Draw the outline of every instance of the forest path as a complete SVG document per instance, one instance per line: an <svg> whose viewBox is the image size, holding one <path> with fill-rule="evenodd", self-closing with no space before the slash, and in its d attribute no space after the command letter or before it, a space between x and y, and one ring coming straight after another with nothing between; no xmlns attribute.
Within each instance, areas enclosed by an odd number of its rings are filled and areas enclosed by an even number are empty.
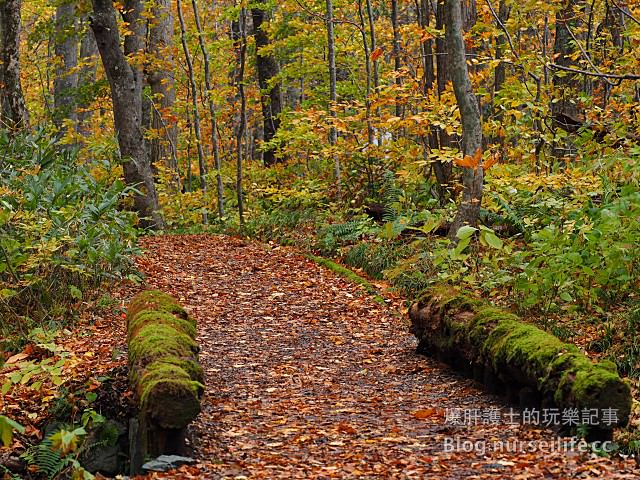
<svg viewBox="0 0 640 480"><path fill-rule="evenodd" d="M625 465L616 460L588 459L576 453L518 453L481 451L492 442L555 441L554 435L547 430L502 422L473 425L459 425L444 417L448 410L484 414L500 409L505 414L510 409L434 361L415 354L415 341L399 313L374 301L358 287L287 248L272 247L228 237L205 235L151 237L142 241L147 253L138 259L138 267L148 275L148 286L173 293L198 320L202 364L208 378L203 410L195 424L197 466L168 474L163 478L435 478L625 478ZM445 451L445 441L483 442L473 451Z"/></svg>

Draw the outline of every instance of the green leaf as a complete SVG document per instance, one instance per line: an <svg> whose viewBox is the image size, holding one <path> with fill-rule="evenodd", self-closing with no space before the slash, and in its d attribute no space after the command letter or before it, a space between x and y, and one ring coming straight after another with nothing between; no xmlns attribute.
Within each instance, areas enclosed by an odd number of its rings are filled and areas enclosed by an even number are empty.
<svg viewBox="0 0 640 480"><path fill-rule="evenodd" d="M492 232L483 232L483 236L488 245L495 249L501 250L503 246L503 241Z"/></svg>
<svg viewBox="0 0 640 480"><path fill-rule="evenodd" d="M568 302L572 302L573 300L572 296L567 292L563 292L560 294L560 298L565 301Z"/></svg>
<svg viewBox="0 0 640 480"><path fill-rule="evenodd" d="M70 293L72 298L76 300L82 300L83 296L83 294L81 290L75 286L73 285L69 285L69 287Z"/></svg>
<svg viewBox="0 0 640 480"><path fill-rule="evenodd" d="M15 430L21 433L24 433L25 429L24 427L6 416L0 415L0 439L5 447L9 447L11 445L13 438L13 431Z"/></svg>
<svg viewBox="0 0 640 480"><path fill-rule="evenodd" d="M470 238L478 229L474 227L466 225L464 226L463 226L457 231L456 236L458 239L463 240Z"/></svg>

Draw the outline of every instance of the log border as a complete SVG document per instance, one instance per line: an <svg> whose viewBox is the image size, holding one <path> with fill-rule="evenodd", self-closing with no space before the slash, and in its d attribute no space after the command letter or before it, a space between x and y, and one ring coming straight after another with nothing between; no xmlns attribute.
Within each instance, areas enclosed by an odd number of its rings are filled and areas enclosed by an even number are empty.
<svg viewBox="0 0 640 480"><path fill-rule="evenodd" d="M194 420L201 410L200 400L204 391L204 372L198 361L198 346L196 342L196 323L173 296L157 290L149 290L136 295L130 302L127 313L127 331L129 382L138 404L138 416L130 421L130 458L132 474L140 473L142 465L147 459L169 454L184 455L189 453L186 444L186 429L189 423Z"/></svg>
<svg viewBox="0 0 640 480"><path fill-rule="evenodd" d="M410 330L419 340L417 351L442 361L482 384L494 393L505 395L509 402L518 404L523 408L596 409L600 414L607 409L615 410L618 422L587 426L587 440L610 440L614 428L623 427L628 423L632 402L629 384L618 375L615 365L611 361L592 362L574 345L565 343L554 336L522 320L513 314L493 306L470 293L447 286L427 289L408 311L411 322Z"/></svg>

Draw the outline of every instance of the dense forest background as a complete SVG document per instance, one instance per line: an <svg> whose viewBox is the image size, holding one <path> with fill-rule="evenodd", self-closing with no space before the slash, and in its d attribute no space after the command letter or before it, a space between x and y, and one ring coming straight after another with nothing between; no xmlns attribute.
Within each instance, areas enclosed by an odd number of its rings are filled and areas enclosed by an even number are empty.
<svg viewBox="0 0 640 480"><path fill-rule="evenodd" d="M342 262L371 279L378 288L391 288L407 299L416 298L425 287L441 283L466 287L513 309L564 340L575 342L592 356L611 359L622 373L636 380L640 375L640 299L637 294L640 273L640 190L640 7L632 0L326 0L300 1L104 0L82 1L6 0L0 7L1 81L0 190L0 322L6 358L35 335L67 325L80 303L95 297L103 282L137 278L132 262L139 233L160 231L228 233L286 244Z"/></svg>

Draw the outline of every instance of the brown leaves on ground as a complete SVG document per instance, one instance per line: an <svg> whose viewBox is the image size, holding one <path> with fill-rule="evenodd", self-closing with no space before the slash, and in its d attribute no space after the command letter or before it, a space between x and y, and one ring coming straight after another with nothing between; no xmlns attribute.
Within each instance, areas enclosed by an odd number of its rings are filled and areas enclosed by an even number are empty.
<svg viewBox="0 0 640 480"><path fill-rule="evenodd" d="M197 466L186 466L172 472L149 474L148 478L198 479L233 478L273 479L386 478L446 479L471 478L529 479L534 478L635 478L638 471L634 460L607 459L574 453L558 453L463 450L445 451L446 439L470 443L555 441L556 437L548 430L513 424L459 425L447 422L446 413L452 409L482 410L509 407L476 389L470 381L459 378L444 366L414 353L416 345L396 301L384 306L373 301L358 287L287 248L263 245L229 237L200 235L154 237L143 240L147 253L138 259L138 266L147 276L147 286L122 286L112 292L117 301L111 307L86 310L82 324L75 332L64 334L56 341L71 355L63 373L64 381L81 385L86 392L98 387L93 377L112 374L114 381L103 384L95 408L108 415L122 415L127 409L130 392L122 394L126 385L123 307L139 288L158 288L176 296L197 319L201 349L200 358L208 378L202 413L193 427ZM4 398L2 410L27 425L31 441L36 441L54 397L42 404L42 396L20 387ZM10 362L3 373L40 352L27 348Z"/></svg>
<svg viewBox="0 0 640 480"><path fill-rule="evenodd" d="M635 461L597 458L575 453L444 451L445 439L473 442L511 441L528 442L555 441L553 432L521 425L450 425L444 420L447 409L471 409L508 408L435 362L414 354L415 343L398 311L374 302L354 285L288 249L257 244L226 237L199 235L154 237L143 242L148 254L139 259L139 267L148 275L148 286L173 293L198 320L202 363L208 377L202 412L194 427L199 465L164 474L152 474L151 478L596 478L634 478Z"/></svg>

